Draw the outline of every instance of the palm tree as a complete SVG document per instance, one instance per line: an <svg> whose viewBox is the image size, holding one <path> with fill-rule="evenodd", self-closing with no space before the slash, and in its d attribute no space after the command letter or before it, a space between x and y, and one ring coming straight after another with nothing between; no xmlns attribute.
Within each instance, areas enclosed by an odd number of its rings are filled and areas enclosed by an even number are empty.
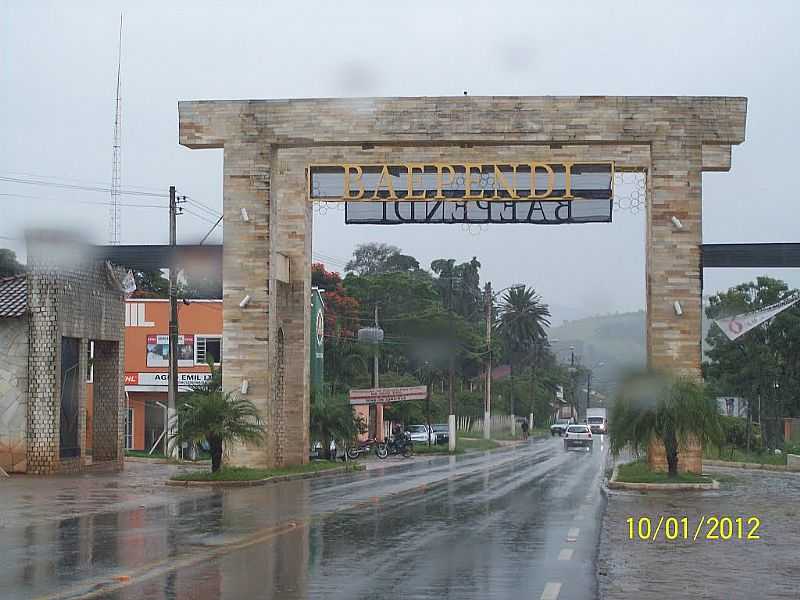
<svg viewBox="0 0 800 600"><path fill-rule="evenodd" d="M251 401L242 398L234 392L223 392L221 384L221 370L211 365L212 377L206 382L193 387L186 400L178 409L178 420L179 426L170 439L170 445L174 448L175 444L208 442L212 463L212 472L217 472L221 468L223 445L233 442L263 444L264 434L263 423L257 408Z"/></svg>
<svg viewBox="0 0 800 600"><path fill-rule="evenodd" d="M710 442L718 443L721 435L720 417L714 399L707 395L701 382L687 378L671 379L652 372L646 372L629 377L623 385L614 405L610 418L610 443L612 455L617 456L624 448L630 447L637 456L647 449L652 440L659 440L664 446L670 477L678 477L679 448L685 446L692 436L704 444Z"/></svg>
<svg viewBox="0 0 800 600"><path fill-rule="evenodd" d="M352 406L344 395L337 395L315 390L312 394L312 400L310 404L310 431L313 437L322 443L323 452L328 454L331 440L340 442L349 443L360 433L366 432L366 425L361 418L357 416Z"/></svg>
<svg viewBox="0 0 800 600"><path fill-rule="evenodd" d="M500 310L497 330L509 354L511 397L511 412L514 413L514 372L515 362L535 348L542 344L547 338L546 328L550 325L550 314L548 305L542 302L541 298L534 289L525 286L511 287L504 295Z"/></svg>

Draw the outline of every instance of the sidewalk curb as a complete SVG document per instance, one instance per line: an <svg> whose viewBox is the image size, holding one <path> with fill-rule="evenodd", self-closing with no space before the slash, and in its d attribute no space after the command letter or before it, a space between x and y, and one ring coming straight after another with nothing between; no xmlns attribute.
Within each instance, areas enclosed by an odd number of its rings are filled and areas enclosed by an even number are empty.
<svg viewBox="0 0 800 600"><path fill-rule="evenodd" d="M703 490L718 490L720 486L718 480L713 480L709 483L670 483L666 484L652 483L635 483L621 482L617 481L619 465L615 465L611 478L608 483L608 488L616 490L647 491L680 491Z"/></svg>
<svg viewBox="0 0 800 600"><path fill-rule="evenodd" d="M160 458L147 458L132 456L124 456L124 462L128 462L144 464L178 464L177 461L171 461L170 459Z"/></svg>
<svg viewBox="0 0 800 600"><path fill-rule="evenodd" d="M776 465L756 463L739 462L704 459L703 461L704 465L716 467L725 467L752 470L760 470L795 473L800 472L800 467L791 467L787 465Z"/></svg>
<svg viewBox="0 0 800 600"><path fill-rule="evenodd" d="M359 472L367 470L359 465L352 465L332 468L313 472L279 475L257 480L233 481L210 481L188 480L184 481L174 480L166 480L165 485L173 487L211 487L234 488L262 486L267 484L306 479L316 478L331 475L339 475L344 473Z"/></svg>

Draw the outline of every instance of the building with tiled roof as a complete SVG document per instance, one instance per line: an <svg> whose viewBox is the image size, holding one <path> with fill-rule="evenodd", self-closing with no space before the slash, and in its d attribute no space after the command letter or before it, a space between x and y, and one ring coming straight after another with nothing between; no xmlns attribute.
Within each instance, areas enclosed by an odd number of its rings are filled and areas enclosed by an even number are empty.
<svg viewBox="0 0 800 600"><path fill-rule="evenodd" d="M30 234L27 247L28 264L26 274L0 278L0 470L41 474L82 470L92 465L113 469L122 469L124 430L124 331L125 315L124 294L118 275L109 263L92 258L85 244L56 232Z"/></svg>
<svg viewBox="0 0 800 600"><path fill-rule="evenodd" d="M27 308L27 286L25 273L14 276L0 278L0 318L11 318L24 316Z"/></svg>

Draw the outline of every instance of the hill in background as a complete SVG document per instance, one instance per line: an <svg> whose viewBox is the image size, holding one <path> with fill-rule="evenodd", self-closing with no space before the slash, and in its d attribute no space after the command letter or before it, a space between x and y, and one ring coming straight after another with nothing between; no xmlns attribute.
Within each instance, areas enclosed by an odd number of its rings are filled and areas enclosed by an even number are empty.
<svg viewBox="0 0 800 600"><path fill-rule="evenodd" d="M605 394L611 392L624 371L644 367L646 363L645 312L641 311L591 317L564 322L558 326L550 329L551 344L560 361L566 364L570 363L570 345L575 347L576 362L593 369L592 388Z"/></svg>

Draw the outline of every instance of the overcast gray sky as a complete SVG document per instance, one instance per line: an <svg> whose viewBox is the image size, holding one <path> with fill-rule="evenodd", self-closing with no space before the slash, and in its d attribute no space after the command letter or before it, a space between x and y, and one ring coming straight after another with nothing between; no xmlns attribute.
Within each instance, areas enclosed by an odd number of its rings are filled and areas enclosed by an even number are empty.
<svg viewBox="0 0 800 600"><path fill-rule="evenodd" d="M222 151L185 149L177 144L177 100L212 99L372 96L502 95L732 95L749 97L746 142L734 148L732 172L704 175L704 242L799 241L796 191L786 184L797 169L798 25L800 2L743 2L507 1L301 2L32 2L1 0L0 7L0 176L104 188L110 185L119 12L124 9L123 58L122 187L130 191L165 192L170 184L217 211L221 208ZM495 226L477 234L455 226L344 226L342 212L332 211L315 219L314 251L339 269L358 242L383 241L397 245L426 264L439 256L467 260L476 254L496 288L519 281L533 285L554 308L555 320L644 307L644 214L618 210L613 224L548 226ZM28 223L82 226L97 243L108 239L108 193L0 181L0 237L17 238ZM164 243L168 234L166 209L141 206L166 203L166 198L130 195L122 212L122 243ZM195 206L179 220L179 242L196 242L210 226L212 214ZM707 294L760 274L752 270L706 270L705 289ZM770 272L800 288L800 270ZM18 240L0 238L0 245L22 250Z"/></svg>

